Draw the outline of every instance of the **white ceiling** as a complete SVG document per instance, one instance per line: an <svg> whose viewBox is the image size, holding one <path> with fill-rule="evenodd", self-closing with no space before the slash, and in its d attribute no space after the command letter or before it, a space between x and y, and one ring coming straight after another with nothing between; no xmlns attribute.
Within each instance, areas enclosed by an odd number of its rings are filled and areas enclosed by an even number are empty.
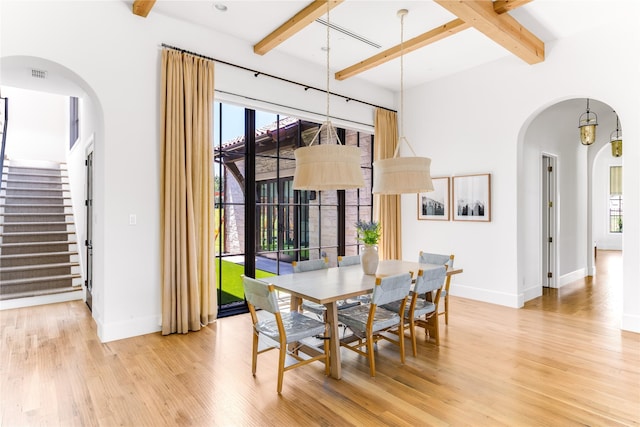
<svg viewBox="0 0 640 427"><path fill-rule="evenodd" d="M453 15L436 3L426 0L347 0L330 11L330 22L381 46L376 48L333 30L330 43L331 50L330 65L332 74L400 43L401 27L397 12L404 7L410 11L404 20L404 37L405 41L455 19ZM148 16L163 14L228 34L254 45L306 6L311 0L196 0L158 0ZM409 87L478 66L485 63L509 56L526 66L530 66L472 28L403 56L405 87ZM586 31L609 21L614 11L624 0L535 0L509 13L526 28L547 44L557 39ZM326 45L326 26L315 22L275 48L275 50L326 67L326 54L321 48ZM399 90L400 61L396 59L355 76L390 90ZM223 13L215 8L215 4L224 4L228 9Z"/></svg>

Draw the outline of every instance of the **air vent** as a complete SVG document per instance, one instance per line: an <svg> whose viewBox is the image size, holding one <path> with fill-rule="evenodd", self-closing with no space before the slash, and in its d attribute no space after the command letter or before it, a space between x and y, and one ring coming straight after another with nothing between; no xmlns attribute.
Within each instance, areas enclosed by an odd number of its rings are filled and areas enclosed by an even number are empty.
<svg viewBox="0 0 640 427"><path fill-rule="evenodd" d="M47 71L44 70L32 69L31 72L32 77L35 78L41 79L45 79L47 75Z"/></svg>
<svg viewBox="0 0 640 427"><path fill-rule="evenodd" d="M330 28L346 35L356 40L360 41L373 47L378 49L382 46L364 37L354 33L344 28L339 26L332 23L328 24L326 20L320 19L316 19L316 23L317 22L326 26L328 25Z"/></svg>

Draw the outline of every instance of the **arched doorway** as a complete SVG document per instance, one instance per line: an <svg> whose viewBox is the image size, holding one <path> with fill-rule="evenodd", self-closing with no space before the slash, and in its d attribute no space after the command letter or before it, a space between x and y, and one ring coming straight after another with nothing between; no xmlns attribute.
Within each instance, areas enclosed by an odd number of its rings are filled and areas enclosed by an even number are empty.
<svg viewBox="0 0 640 427"><path fill-rule="evenodd" d="M47 95L55 95L79 100L79 135L71 149L66 143L69 139L59 142L65 145L67 167L69 178L69 187L75 220L75 229L83 283L87 284L102 282L92 280L88 275L93 271L92 263L102 263L102 259L92 261L83 244L92 240L94 244L101 245L103 232L99 225L94 228L93 238L87 235L88 225L94 224L93 216L88 216L85 208L87 177L85 166L86 159L91 153L96 159L94 163L94 174L99 174L104 167L99 153L102 149L99 142L103 140L103 114L101 105L94 91L84 79L72 70L59 63L43 58L27 56L10 56L1 58L0 71L3 77L2 87ZM56 296L46 296L20 301L16 300L11 304L2 304L7 308L61 301L64 297ZM93 199L98 201L101 197L99 192L94 192ZM11 128L12 124L10 117L7 125ZM11 110L11 99L9 99L9 110Z"/></svg>
<svg viewBox="0 0 640 427"><path fill-rule="evenodd" d="M518 277L520 290L526 302L541 295L544 287L558 288L573 281L595 274L595 236L602 235L595 231L600 230L604 217L600 213L605 209L606 199L593 191L608 186L608 176L604 170L610 162L603 160L611 157L609 134L616 129L616 116L612 106L597 100L590 99L590 109L598 114L597 140L592 146L583 146L579 139L578 124L579 116L586 110L586 97L559 101L542 108L523 126L519 143L518 182L518 205L520 221L518 227Z"/></svg>

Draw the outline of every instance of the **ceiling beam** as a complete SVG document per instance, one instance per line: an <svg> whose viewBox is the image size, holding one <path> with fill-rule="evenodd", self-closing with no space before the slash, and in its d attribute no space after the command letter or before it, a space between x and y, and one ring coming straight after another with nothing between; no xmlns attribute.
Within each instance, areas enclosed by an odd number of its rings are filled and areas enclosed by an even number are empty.
<svg viewBox="0 0 640 427"><path fill-rule="evenodd" d="M394 59L403 54L408 53L455 34L461 31L471 27L471 25L458 18L403 43L402 51L399 44L369 58L335 73L335 80L344 80ZM500 15L517 8L533 0L496 0L493 4L495 12Z"/></svg>
<svg viewBox="0 0 640 427"><path fill-rule="evenodd" d="M502 14L508 12L517 8L532 1L533 0L494 0L493 5L494 11L499 14Z"/></svg>
<svg viewBox="0 0 640 427"><path fill-rule="evenodd" d="M150 11L153 7L156 1L157 0L135 0L133 3L133 9L132 7L133 14L143 17L147 17Z"/></svg>
<svg viewBox="0 0 640 427"><path fill-rule="evenodd" d="M322 16L327 12L327 7L333 9L345 0L315 0L291 18L254 46L254 53L261 55L265 54L313 22L318 18Z"/></svg>
<svg viewBox="0 0 640 427"><path fill-rule="evenodd" d="M494 6L491 0L434 0L440 5L500 45L529 64L535 64L544 61L544 43L533 34L521 25L512 17L508 14L499 14L494 10Z"/></svg>
<svg viewBox="0 0 640 427"><path fill-rule="evenodd" d="M401 50L401 45L397 45L369 58L335 73L335 80L343 80L399 57L403 54L408 53L455 34L470 27L471 26L460 19L456 19L441 26L420 35L403 43Z"/></svg>

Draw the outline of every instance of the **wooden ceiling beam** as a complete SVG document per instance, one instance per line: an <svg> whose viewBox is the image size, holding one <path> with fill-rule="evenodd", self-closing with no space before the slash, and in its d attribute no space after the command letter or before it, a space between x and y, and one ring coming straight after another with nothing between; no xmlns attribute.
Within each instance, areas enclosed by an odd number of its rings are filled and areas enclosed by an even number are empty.
<svg viewBox="0 0 640 427"><path fill-rule="evenodd" d="M153 7L156 1L157 0L134 0L132 10L134 14L143 17L147 17L150 11Z"/></svg>
<svg viewBox="0 0 640 427"><path fill-rule="evenodd" d="M533 34L521 25L512 17L508 14L498 14L494 9L492 0L434 0L440 5L512 53L531 65L544 61L544 43Z"/></svg>
<svg viewBox="0 0 640 427"><path fill-rule="evenodd" d="M533 0L494 0L493 5L494 11L499 14L502 14L508 12L517 8L532 1Z"/></svg>
<svg viewBox="0 0 640 427"><path fill-rule="evenodd" d="M369 58L335 73L335 80L344 80L355 75L378 66L389 61L399 57L403 54L408 53L450 36L471 27L471 26L460 19L456 19L420 35L403 43L402 50L399 44Z"/></svg>
<svg viewBox="0 0 640 427"><path fill-rule="evenodd" d="M263 55L271 50L286 40L291 37L323 15L327 12L327 2L330 11L345 0L319 0L315 0L255 45L253 49L255 54Z"/></svg>
<svg viewBox="0 0 640 427"><path fill-rule="evenodd" d="M408 53L450 36L471 27L471 25L458 18L403 43L403 49L401 50L400 45L395 46L384 51L358 63L348 67L335 73L335 80L344 80L351 77L385 63L398 57L403 54ZM502 15L533 0L496 0L493 4L495 14Z"/></svg>

